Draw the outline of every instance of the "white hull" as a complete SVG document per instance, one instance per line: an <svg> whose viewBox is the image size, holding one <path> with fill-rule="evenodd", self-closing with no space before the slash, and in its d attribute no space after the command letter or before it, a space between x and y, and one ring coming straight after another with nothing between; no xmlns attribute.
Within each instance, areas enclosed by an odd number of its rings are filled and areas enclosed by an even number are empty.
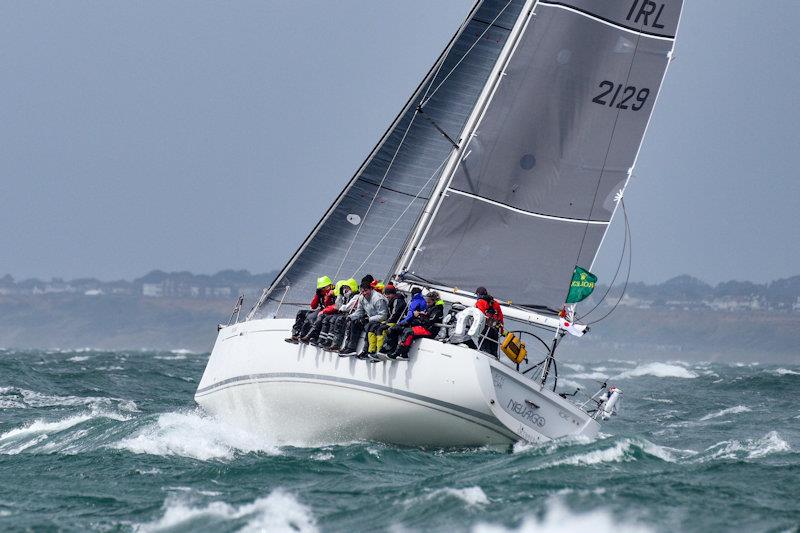
<svg viewBox="0 0 800 533"><path fill-rule="evenodd" d="M596 435L600 426L572 404L481 352L425 339L415 342L408 361L389 361L375 364L349 357L344 358L311 346L285 343L293 321L285 319L249 320L221 330L194 398L206 410L228 422L280 443L308 445L365 440L416 446L460 446L507 445L518 440L541 441L573 434Z"/></svg>

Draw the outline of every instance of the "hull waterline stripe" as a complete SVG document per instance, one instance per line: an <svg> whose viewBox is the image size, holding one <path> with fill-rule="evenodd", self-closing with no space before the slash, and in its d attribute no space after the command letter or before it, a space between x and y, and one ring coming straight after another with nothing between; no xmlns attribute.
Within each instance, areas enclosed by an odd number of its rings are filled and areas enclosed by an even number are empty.
<svg viewBox="0 0 800 533"><path fill-rule="evenodd" d="M524 210L493 200L459 190L448 187L447 192L453 193L509 210L521 214L528 216L545 219L557 221L583 224L600 225L609 225L608 221L583 220L542 214Z"/></svg>
<svg viewBox="0 0 800 533"><path fill-rule="evenodd" d="M504 436L515 434L499 423L496 417L454 404L426 396L378 384L351 379L317 374L286 372L279 373L263 373L240 376L229 378L199 389L195 392L195 397L204 396L216 390L229 386L244 385L264 379L279 379L284 378L307 379L319 381L325 381L371 389L375 389L379 391L409 398L420 402L434 405L465 414L471 417L480 419L491 424L502 428Z"/></svg>
<svg viewBox="0 0 800 533"><path fill-rule="evenodd" d="M645 37L670 41L675 41L675 36L662 35L623 25L619 23L580 9L558 2L547 0L539 0L538 5L558 8L573 12L615 28Z"/></svg>

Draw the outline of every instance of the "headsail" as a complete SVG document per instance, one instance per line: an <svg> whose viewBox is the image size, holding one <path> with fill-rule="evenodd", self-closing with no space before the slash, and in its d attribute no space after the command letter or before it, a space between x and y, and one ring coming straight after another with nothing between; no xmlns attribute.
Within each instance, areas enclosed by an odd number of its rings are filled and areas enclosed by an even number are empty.
<svg viewBox="0 0 800 533"><path fill-rule="evenodd" d="M495 296L518 304L557 309L564 304L575 265L590 267L616 207L614 196L627 184L670 58L683 0L539 0L478 123L460 153L460 161L449 180L435 212L419 241L410 243L406 264L398 265L413 279L470 290L479 285L489 286Z"/></svg>
<svg viewBox="0 0 800 533"><path fill-rule="evenodd" d="M282 300L280 316L292 316L299 305L305 305L314 279L320 276L359 277L368 272L380 277L390 272L441 175L442 170L464 125L485 85L512 28L526 0L484 0L477 3L444 52L370 155L279 275L253 316L271 316ZM421 103L424 109L422 115L417 109Z"/></svg>

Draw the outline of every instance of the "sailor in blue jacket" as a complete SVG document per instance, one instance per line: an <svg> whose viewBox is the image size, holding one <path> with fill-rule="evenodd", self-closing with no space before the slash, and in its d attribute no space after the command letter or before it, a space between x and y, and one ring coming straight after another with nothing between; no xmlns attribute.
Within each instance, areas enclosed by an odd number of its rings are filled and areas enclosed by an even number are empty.
<svg viewBox="0 0 800 533"><path fill-rule="evenodd" d="M414 318L415 311L423 311L427 310L427 304L422 294L422 289L414 286L411 290L411 298L409 302L406 315L394 326L390 327L387 332L385 340L380 352L387 355L393 352L396 348L398 339L403 330L409 326Z"/></svg>

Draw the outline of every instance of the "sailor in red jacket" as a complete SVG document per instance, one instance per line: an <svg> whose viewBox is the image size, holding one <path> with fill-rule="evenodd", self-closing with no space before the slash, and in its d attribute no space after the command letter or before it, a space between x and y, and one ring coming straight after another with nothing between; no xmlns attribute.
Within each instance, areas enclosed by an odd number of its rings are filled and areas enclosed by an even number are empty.
<svg viewBox="0 0 800 533"><path fill-rule="evenodd" d="M483 312L486 317L486 328L484 332L486 337L482 342L479 348L483 351L496 355L499 344L499 335L503 330L503 326L504 318L500 304L489 294L486 288L481 286L476 289L475 293L478 298L476 302L476 307Z"/></svg>
<svg viewBox="0 0 800 533"><path fill-rule="evenodd" d="M286 342L295 343L299 343L301 337L309 331L304 331L308 317L315 319L321 309L332 303L334 298L332 293L334 286L328 276L322 276L317 279L317 287L313 298L310 304L310 309L302 309L297 312L292 330L292 336L285 339Z"/></svg>

